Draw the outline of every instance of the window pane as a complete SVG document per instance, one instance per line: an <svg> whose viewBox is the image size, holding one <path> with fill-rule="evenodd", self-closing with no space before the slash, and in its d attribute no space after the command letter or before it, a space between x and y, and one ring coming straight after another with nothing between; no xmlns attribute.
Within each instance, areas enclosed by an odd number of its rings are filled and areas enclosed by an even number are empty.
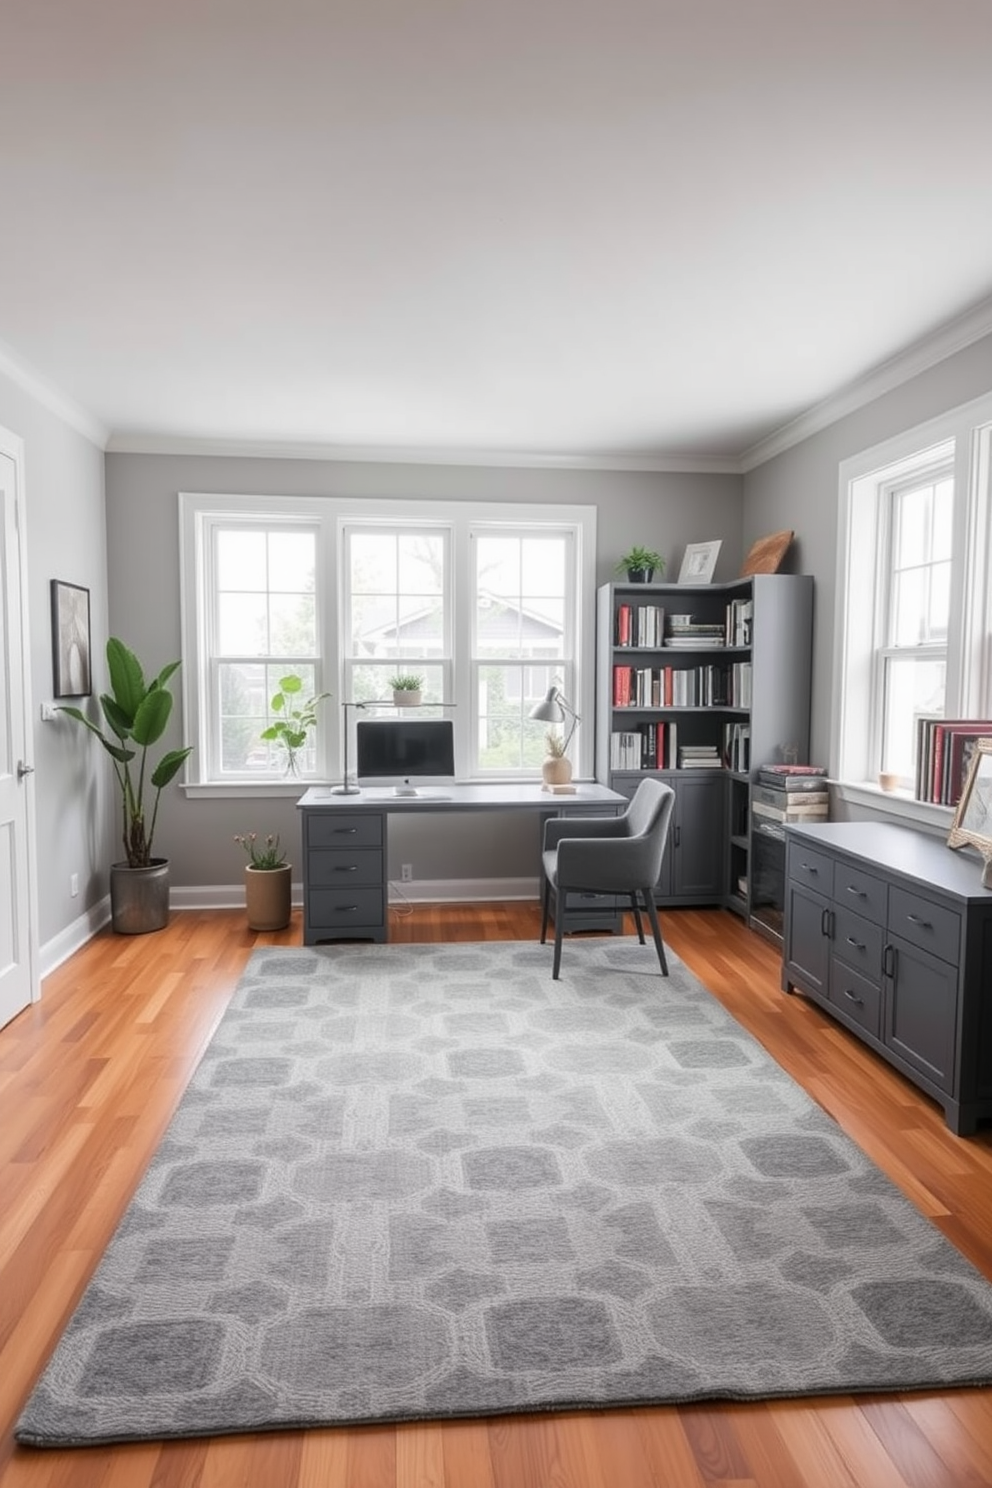
<svg viewBox="0 0 992 1488"><path fill-rule="evenodd" d="M521 697L522 688L528 685L527 673L530 669L511 666L481 666L478 676L478 694L479 766L485 770L539 770L546 752L544 742L547 725L531 720L527 715L529 708L538 698Z"/></svg>
<svg viewBox="0 0 992 1488"><path fill-rule="evenodd" d="M935 490L935 500L934 505L932 555L935 560L949 560L952 555L953 494L954 484L952 479L946 479L937 483Z"/></svg>
<svg viewBox="0 0 992 1488"><path fill-rule="evenodd" d="M405 594L438 595L443 594L444 582L445 544L442 534L401 534L399 541L398 566L399 570L398 585L400 592Z"/></svg>
<svg viewBox="0 0 992 1488"><path fill-rule="evenodd" d="M261 656L267 654L268 647L266 595L262 594L230 593L218 594L218 654L224 656Z"/></svg>
<svg viewBox="0 0 992 1488"><path fill-rule="evenodd" d="M881 770L895 773L905 787L910 788L914 784L917 722L921 717L943 717L946 679L946 662L944 658L934 659L889 656L885 661L885 691Z"/></svg>
<svg viewBox="0 0 992 1488"><path fill-rule="evenodd" d="M918 489L900 493L897 498L896 544L895 568L905 568L925 563L929 555L931 487L927 486Z"/></svg>
<svg viewBox="0 0 992 1488"><path fill-rule="evenodd" d="M925 641L927 626L926 612L927 606L927 570L919 568L894 574L894 628L890 644L897 646L915 646Z"/></svg>
<svg viewBox="0 0 992 1488"><path fill-rule="evenodd" d="M272 596L270 607L270 632L269 653L287 656L313 656L317 650L315 600L313 595L276 595Z"/></svg>
<svg viewBox="0 0 992 1488"><path fill-rule="evenodd" d="M219 530L216 535L217 581L220 590L264 591L267 585L266 538L264 531L230 530Z"/></svg>
<svg viewBox="0 0 992 1488"><path fill-rule="evenodd" d="M355 594L374 594L395 593L397 582L397 559L395 537L390 533L353 533L350 537L349 555L351 591Z"/></svg>
<svg viewBox="0 0 992 1488"><path fill-rule="evenodd" d="M269 534L269 563L268 586L272 591L313 594L315 583L314 579L315 547L313 534L309 532L277 531Z"/></svg>

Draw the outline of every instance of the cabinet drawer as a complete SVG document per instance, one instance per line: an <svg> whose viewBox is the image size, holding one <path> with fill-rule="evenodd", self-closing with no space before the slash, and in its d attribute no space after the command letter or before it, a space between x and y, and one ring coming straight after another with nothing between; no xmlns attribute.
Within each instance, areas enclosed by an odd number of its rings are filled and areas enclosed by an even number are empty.
<svg viewBox="0 0 992 1488"><path fill-rule="evenodd" d="M845 963L839 956L832 957L828 999L830 1004L877 1039L881 1030L881 995L879 983L871 980Z"/></svg>
<svg viewBox="0 0 992 1488"><path fill-rule="evenodd" d="M790 841L788 848L788 876L792 881L803 884L828 896L831 894L834 864L831 858L810 848L804 843Z"/></svg>
<svg viewBox="0 0 992 1488"><path fill-rule="evenodd" d="M842 904L838 904L835 910L834 937L834 951L842 960L865 976L877 982L881 975L883 935L881 927L853 912Z"/></svg>
<svg viewBox="0 0 992 1488"><path fill-rule="evenodd" d="M858 915L879 925L884 925L886 917L887 886L883 880L862 871L855 865L837 860L834 866L834 879L833 896L839 910L841 906L847 906Z"/></svg>
<svg viewBox="0 0 992 1488"><path fill-rule="evenodd" d="M374 888L361 888L354 890L311 889L309 900L309 920L312 929L316 931L335 929L346 931L350 926L361 927L379 926L384 923L384 893L382 887Z"/></svg>
<svg viewBox="0 0 992 1488"><path fill-rule="evenodd" d="M889 890L889 931L954 966L958 966L960 950L960 915L921 896L894 886Z"/></svg>
<svg viewBox="0 0 992 1488"><path fill-rule="evenodd" d="M311 850L308 856L310 886L347 889L353 887L381 886L383 882L383 855L381 850L373 849L341 850L326 849L322 850Z"/></svg>
<svg viewBox="0 0 992 1488"><path fill-rule="evenodd" d="M592 891L569 890L565 897L565 912L599 910L614 913L620 901L626 906L630 902L624 897L616 894Z"/></svg>
<svg viewBox="0 0 992 1488"><path fill-rule="evenodd" d="M380 814L372 813L348 813L309 814L307 843L310 848L381 847L383 839L383 819Z"/></svg>

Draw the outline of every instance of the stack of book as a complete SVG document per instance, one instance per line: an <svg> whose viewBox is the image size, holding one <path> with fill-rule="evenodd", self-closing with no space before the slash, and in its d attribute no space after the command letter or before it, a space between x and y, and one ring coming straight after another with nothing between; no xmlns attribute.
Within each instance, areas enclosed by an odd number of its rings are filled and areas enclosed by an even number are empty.
<svg viewBox="0 0 992 1488"><path fill-rule="evenodd" d="M957 806L979 738L992 737L992 719L942 719L922 717L917 722L915 796L917 800L950 806Z"/></svg>
<svg viewBox="0 0 992 1488"><path fill-rule="evenodd" d="M677 649L710 649L714 647L722 647L724 643L724 625L715 624L684 622L679 623L673 622L670 627L670 632L664 642L666 647Z"/></svg>
<svg viewBox="0 0 992 1488"><path fill-rule="evenodd" d="M752 787L751 802L758 829L789 823L825 820L829 819L829 799L825 767L769 765L760 767L757 782Z"/></svg>
<svg viewBox="0 0 992 1488"><path fill-rule="evenodd" d="M722 763L719 751L716 745L702 745L689 745L678 747L678 768L682 769L697 768L720 768Z"/></svg>

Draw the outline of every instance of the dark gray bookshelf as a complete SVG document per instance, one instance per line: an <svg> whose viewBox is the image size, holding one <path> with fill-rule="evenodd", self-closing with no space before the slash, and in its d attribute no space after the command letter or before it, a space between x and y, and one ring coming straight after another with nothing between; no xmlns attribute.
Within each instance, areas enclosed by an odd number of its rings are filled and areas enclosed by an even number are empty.
<svg viewBox="0 0 992 1488"><path fill-rule="evenodd" d="M707 585L617 583L601 586L597 595L596 779L630 798L644 774L667 780L677 792L671 836L655 899L666 906L723 905L775 940L781 940L784 899L784 840L754 830L750 792L760 765L782 759L784 748L794 749L800 762L808 762L811 683L813 577L771 574ZM634 620L621 641L620 619L622 608L663 611L663 622L641 627ZM643 742L637 763L618 755L614 737L637 735ZM633 701L625 702L619 668L633 668ZM691 616L692 630L673 633L672 616ZM650 753L651 728L663 744L657 758ZM750 606L747 626L728 627L728 613L741 620ZM687 765L688 757L703 758L703 765ZM721 626L719 637L703 628Z"/></svg>

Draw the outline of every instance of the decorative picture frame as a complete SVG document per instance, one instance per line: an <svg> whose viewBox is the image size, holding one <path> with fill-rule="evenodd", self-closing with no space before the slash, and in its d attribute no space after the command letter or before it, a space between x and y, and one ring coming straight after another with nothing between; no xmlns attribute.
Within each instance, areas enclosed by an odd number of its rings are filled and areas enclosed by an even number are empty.
<svg viewBox="0 0 992 1488"><path fill-rule="evenodd" d="M712 580L719 552L722 545L722 538L711 541L687 544L684 552L678 580L678 584L709 584Z"/></svg>
<svg viewBox="0 0 992 1488"><path fill-rule="evenodd" d="M51 580L51 602L54 696L58 698L90 696L92 691L90 615L90 592L88 588L58 580Z"/></svg>
<svg viewBox="0 0 992 1488"><path fill-rule="evenodd" d="M992 854L992 737L983 737L976 740L969 770L956 810L948 838L948 847L957 848L967 845L975 846L987 860Z"/></svg>

